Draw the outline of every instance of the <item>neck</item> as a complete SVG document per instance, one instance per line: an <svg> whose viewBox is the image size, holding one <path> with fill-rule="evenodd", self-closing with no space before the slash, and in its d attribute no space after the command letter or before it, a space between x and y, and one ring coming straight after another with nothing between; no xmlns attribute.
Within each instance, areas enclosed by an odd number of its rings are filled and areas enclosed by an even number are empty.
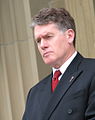
<svg viewBox="0 0 95 120"><path fill-rule="evenodd" d="M58 62L51 67L54 67L55 69L59 69L70 57L74 54L76 50L75 49L67 55L60 61L59 60L59 64Z"/></svg>

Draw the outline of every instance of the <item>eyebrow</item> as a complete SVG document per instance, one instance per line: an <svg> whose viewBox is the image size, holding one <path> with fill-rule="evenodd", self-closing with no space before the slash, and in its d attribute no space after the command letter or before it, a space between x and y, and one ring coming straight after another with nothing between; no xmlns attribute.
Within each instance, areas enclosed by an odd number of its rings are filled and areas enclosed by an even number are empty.
<svg viewBox="0 0 95 120"><path fill-rule="evenodd" d="M34 39L38 39L42 37L43 37L43 38L49 35L53 35L54 34L49 32L47 33L43 34L45 35L41 35L38 37Z"/></svg>

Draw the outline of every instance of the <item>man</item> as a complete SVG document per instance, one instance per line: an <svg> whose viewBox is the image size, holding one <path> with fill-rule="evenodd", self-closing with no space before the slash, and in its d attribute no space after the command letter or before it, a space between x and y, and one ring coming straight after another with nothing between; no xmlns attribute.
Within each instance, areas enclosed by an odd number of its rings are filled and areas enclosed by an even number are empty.
<svg viewBox="0 0 95 120"><path fill-rule="evenodd" d="M42 57L44 62L52 67L53 72L32 88L29 92L27 99L26 107L25 112L23 118L23 120L95 120L95 59L91 59L82 57L76 50L75 48L75 44L76 32L74 20L71 16L65 9L61 8L45 8L41 10L40 10L38 14L33 17L32 28L33 26L34 37L38 47L38 49ZM62 71L56 75L58 77L53 81L53 76L55 76L55 72L57 69L57 72ZM57 85L54 81L57 81Z"/></svg>

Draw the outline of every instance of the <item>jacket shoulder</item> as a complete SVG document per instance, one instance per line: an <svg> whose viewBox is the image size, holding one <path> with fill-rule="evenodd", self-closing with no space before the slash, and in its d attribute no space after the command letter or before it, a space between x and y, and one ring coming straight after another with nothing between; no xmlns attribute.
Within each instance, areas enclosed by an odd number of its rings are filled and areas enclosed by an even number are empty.
<svg viewBox="0 0 95 120"><path fill-rule="evenodd" d="M30 89L29 94L31 91L36 91L37 89L38 91L42 88L43 85L47 84L52 77L52 73L47 76L40 81ZM39 89L39 90L38 89Z"/></svg>

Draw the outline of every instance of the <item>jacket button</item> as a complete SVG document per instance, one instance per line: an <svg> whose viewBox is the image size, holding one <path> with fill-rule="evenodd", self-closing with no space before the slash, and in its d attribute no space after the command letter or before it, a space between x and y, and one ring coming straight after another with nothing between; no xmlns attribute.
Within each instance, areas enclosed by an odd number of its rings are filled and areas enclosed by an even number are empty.
<svg viewBox="0 0 95 120"><path fill-rule="evenodd" d="M73 110L72 109L68 109L68 114L72 114Z"/></svg>

